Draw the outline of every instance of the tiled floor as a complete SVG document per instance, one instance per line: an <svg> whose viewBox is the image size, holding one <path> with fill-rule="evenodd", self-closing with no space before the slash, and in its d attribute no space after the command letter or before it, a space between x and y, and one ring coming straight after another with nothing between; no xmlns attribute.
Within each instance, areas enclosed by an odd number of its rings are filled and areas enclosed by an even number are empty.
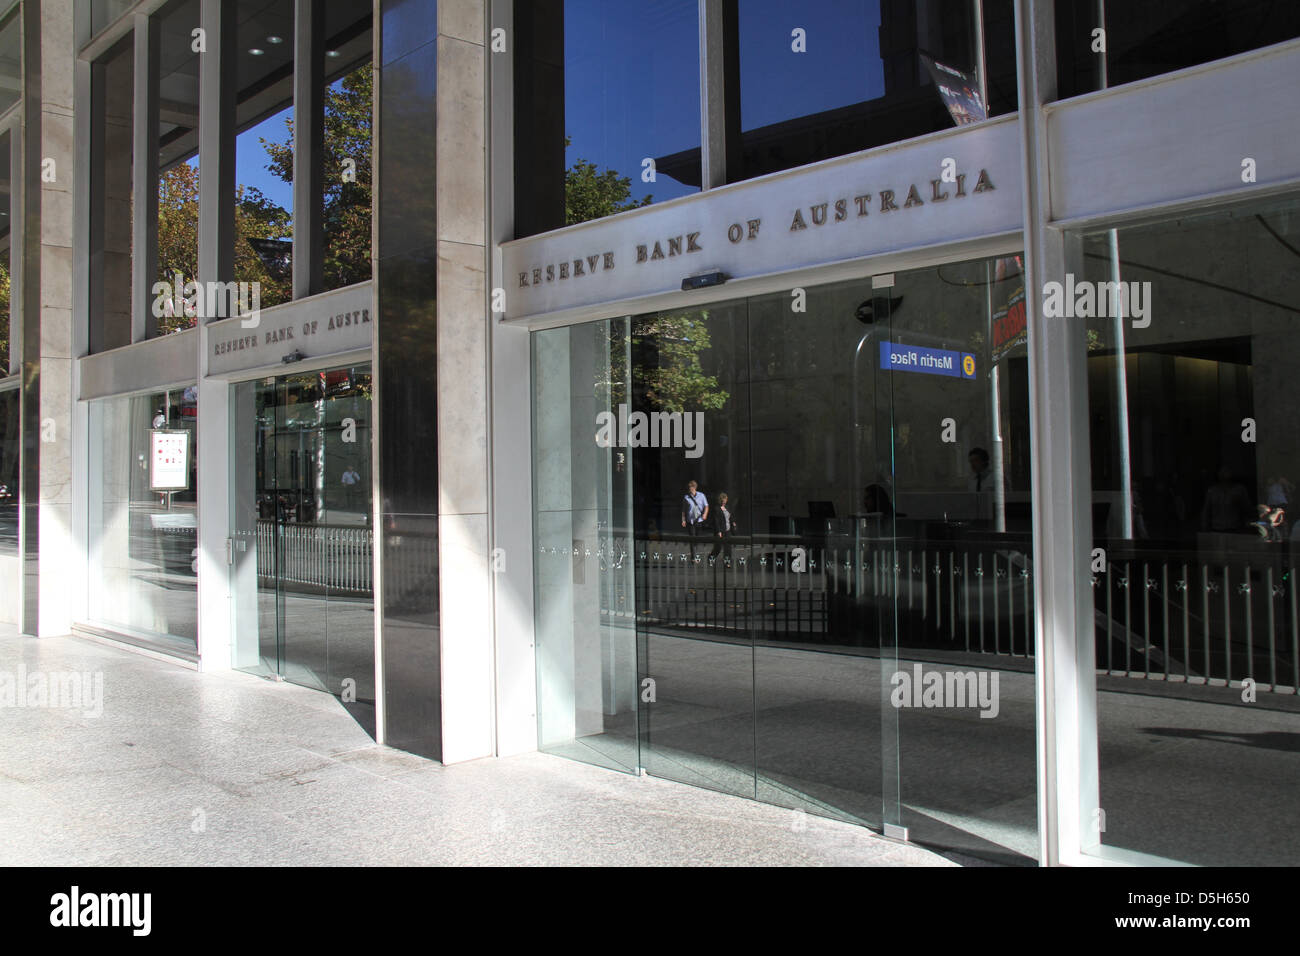
<svg viewBox="0 0 1300 956"><path fill-rule="evenodd" d="M102 715L58 707L0 706L0 855L7 865L334 864L507 864L952 865L952 861L923 849L891 842L858 827L652 778L637 778L542 754L480 761L449 767L377 746L329 695L241 674L202 674L78 638L25 639L0 626L0 674L74 672L103 674Z"/></svg>

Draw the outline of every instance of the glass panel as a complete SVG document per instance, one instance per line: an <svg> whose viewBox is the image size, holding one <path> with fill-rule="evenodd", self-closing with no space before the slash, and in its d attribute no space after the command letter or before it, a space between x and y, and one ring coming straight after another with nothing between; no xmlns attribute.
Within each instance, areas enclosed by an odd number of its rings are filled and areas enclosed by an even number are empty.
<svg viewBox="0 0 1300 956"><path fill-rule="evenodd" d="M237 99L235 254L235 280L260 283L260 307L267 308L292 299L293 192L292 187L293 142L294 0L240 0L237 15L236 71Z"/></svg>
<svg viewBox="0 0 1300 956"><path fill-rule="evenodd" d="M7 131L0 135L0 379L10 374L12 356L10 344L11 334L14 330L11 324L11 252L14 238L11 229L11 206L12 202L10 161L11 153L11 139Z"/></svg>
<svg viewBox="0 0 1300 956"><path fill-rule="evenodd" d="M0 555L17 558L19 457L21 446L19 427L19 405L20 391L16 389L0 390Z"/></svg>
<svg viewBox="0 0 1300 956"><path fill-rule="evenodd" d="M17 388L0 391L0 623L19 624L20 605L21 567L18 555L18 496L20 440L20 392Z"/></svg>
<svg viewBox="0 0 1300 956"><path fill-rule="evenodd" d="M744 301L699 309L648 314L632 320L629 362L631 370L626 442L633 464L633 496L638 543L637 623L640 679L653 681L654 699L641 708L642 765L652 774L750 797L755 796L754 634L768 619L769 582L740 574L741 559L752 565L757 557L752 546L726 557L734 528L718 537L722 495L728 495L727 513L743 514L753 497L750 469L751 431L746 369L749 334ZM645 417L645 434L638 440L634 416Z"/></svg>
<svg viewBox="0 0 1300 956"><path fill-rule="evenodd" d="M371 4L370 2L331 3L326 9L326 29L325 76L327 88L324 110L324 210L323 287L326 291L371 279L372 218L371 214L373 77L372 66Z"/></svg>
<svg viewBox="0 0 1300 956"><path fill-rule="evenodd" d="M173 292L155 300L152 334L166 334L195 326L197 310L184 305L185 284L197 281L199 180L198 134L199 118L199 54L193 50L192 32L199 24L199 0L173 0L158 15L161 34L159 71L159 158L157 256L158 280Z"/></svg>
<svg viewBox="0 0 1300 956"><path fill-rule="evenodd" d="M1037 856L1033 578L1028 379L1022 259L1016 255L896 274L894 286L877 294L877 316L887 307L889 321L873 335L871 362L888 398L888 422L879 408L877 421L890 437L876 474L878 506L894 518L892 553L882 554L899 660L885 685L898 726L898 783L903 823L913 840L963 849L979 856L1026 864Z"/></svg>
<svg viewBox="0 0 1300 956"><path fill-rule="evenodd" d="M888 464L888 392L881 393L875 366L871 283L860 281L806 289L805 311L793 311L788 292L750 299L748 382L751 428L748 442L752 487L748 503L738 507L738 540L748 543L737 566L755 639L756 754L759 799L875 827L898 822L894 762L884 758L895 750L894 713L882 710L882 672L892 651L892 617L877 585L891 526L881 487ZM891 812L882 817L882 786L891 779ZM885 415L885 429L876 425L877 411Z"/></svg>
<svg viewBox="0 0 1300 956"><path fill-rule="evenodd" d="M533 336L533 432L537 457L534 473L534 523L539 745L544 750L628 772L640 767L637 745L637 694L633 533L631 494L632 463L626 451L592 441L597 421L628 402L629 321L622 319L539 333Z"/></svg>
<svg viewBox="0 0 1300 956"><path fill-rule="evenodd" d="M104 58L92 67L93 136L92 140L90 352L99 352L130 344L132 340L132 279L134 44L133 34L129 34Z"/></svg>
<svg viewBox="0 0 1300 956"><path fill-rule="evenodd" d="M373 730L374 668L370 447L371 379L368 365L301 374L234 385L232 413L235 470L232 483L232 535L235 555L230 580L235 600L236 667L324 690L357 707L356 716L368 728Z"/></svg>
<svg viewBox="0 0 1300 956"><path fill-rule="evenodd" d="M1126 83L1235 55L1300 36L1300 6L1290 0L1165 0L1140 3L1100 2L1096 0L1056 0L1056 20L1059 97L1064 98ZM1104 38L1095 31L1104 27Z"/></svg>
<svg viewBox="0 0 1300 956"><path fill-rule="evenodd" d="M194 453L197 422L197 388L192 387L159 393L89 402L90 447L89 500L89 618L134 638L195 651L197 642L197 471Z"/></svg>
<svg viewBox="0 0 1300 956"><path fill-rule="evenodd" d="M134 4L136 0L91 0L91 30L92 36L96 35L128 11Z"/></svg>
<svg viewBox="0 0 1300 956"><path fill-rule="evenodd" d="M1300 201L1288 200L1087 236L1059 303L1087 340L1093 499L1092 591L1096 610L1097 712L1101 812L1086 822L1100 843L1205 865L1300 863L1300 845L1279 837L1297 815L1296 782L1300 780L1296 689L1300 682L1300 630L1295 575L1300 525L1295 519L1295 483L1300 472L1300 431L1294 409L1300 361L1300 290L1295 282L1300 245Z"/></svg>
<svg viewBox="0 0 1300 956"><path fill-rule="evenodd" d="M651 4L622 0L566 0L562 2L515 3L515 15L520 47L516 59L516 139L516 235L528 235L697 192L700 186L699 13L694 0L668 0Z"/></svg>
<svg viewBox="0 0 1300 956"><path fill-rule="evenodd" d="M19 13L15 10L0 28L0 112L4 112L20 100L22 89L21 48L21 22Z"/></svg>
<svg viewBox="0 0 1300 956"><path fill-rule="evenodd" d="M234 667L268 676L283 674L280 628L279 570L281 544L276 493L276 437L283 429L283 415L274 377L262 381L241 383L231 387L230 422L232 472L230 477L232 557L230 576Z"/></svg>
<svg viewBox="0 0 1300 956"><path fill-rule="evenodd" d="M611 693L637 697L640 765L650 773L861 824L908 827L913 838L1012 862L1032 860L1037 847L1027 375L1020 257L1012 256L899 274L890 289L862 280L808 288L798 310L785 293L533 334L539 712L544 748L590 760L629 767L636 753L615 749L631 709L608 709ZM631 523L638 668L631 675L611 648L609 607L623 608L626 571L602 565L604 521ZM953 696L931 699L931 673Z"/></svg>
<svg viewBox="0 0 1300 956"><path fill-rule="evenodd" d="M809 0L793 6L780 0L746 0L738 4L739 94L729 105L728 125L740 139L742 156L738 167L728 171L731 180L757 176L981 120L1017 109L1013 9L1010 0L932 3L897 2L893 0ZM984 48L979 49L976 15L982 7Z"/></svg>

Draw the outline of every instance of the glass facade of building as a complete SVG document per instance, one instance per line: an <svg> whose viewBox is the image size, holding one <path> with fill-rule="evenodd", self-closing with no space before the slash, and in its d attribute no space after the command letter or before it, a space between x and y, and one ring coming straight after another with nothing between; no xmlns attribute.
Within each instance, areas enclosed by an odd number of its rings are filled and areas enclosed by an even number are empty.
<svg viewBox="0 0 1300 956"><path fill-rule="evenodd" d="M232 388L232 432L240 439L252 432L253 441L236 440L232 492L232 595L236 617L236 667L322 690L374 711L374 672L370 438L372 381L369 368L361 366L242 382Z"/></svg>
<svg viewBox="0 0 1300 956"><path fill-rule="evenodd" d="M0 9L0 333L0 619L33 634L91 633L216 671L237 669L326 691L379 741L448 762L540 749L628 773L643 772L1007 863L1155 862L1293 864L1300 625L1295 578L1300 441L1290 386L1297 374L1300 28L1291 3L909 2L395 0L96 3L71 5L76 58L48 56L36 91L21 53L42 40L23 3ZM258 306L221 312L243 282L258 290ZM73 142L47 173L43 144Z"/></svg>
<svg viewBox="0 0 1300 956"><path fill-rule="evenodd" d="M1132 300L1119 316L1079 318L1079 335L1086 336L1092 480L1092 589L1097 625L1097 727L1102 807L1108 812L1102 843L1207 865L1228 865L1244 857L1279 866L1300 864L1295 845L1275 838L1282 820L1294 811L1292 784L1300 778L1300 757L1284 743L1295 731L1300 643L1294 580L1300 529L1294 519L1294 473L1300 465L1300 429L1293 411L1300 291L1296 280L1300 203L1293 199L1196 214L1082 237L1076 273L1094 282L1122 281ZM1229 802L1234 808L1231 827L1208 824Z"/></svg>
<svg viewBox="0 0 1300 956"><path fill-rule="evenodd" d="M191 388L100 401L89 404L89 430L94 470L89 476L88 531L89 585L88 622L112 627L151 642L178 643L189 651L197 647L198 466L193 452L198 424L197 389Z"/></svg>
<svg viewBox="0 0 1300 956"><path fill-rule="evenodd" d="M1024 342L995 343L996 323L1024 293L1019 254L897 274L891 287L874 289L870 278L806 289L805 310L792 311L790 295L775 294L534 333L533 362L540 740L550 750L874 826L903 825L918 839L1027 860L1036 853L1030 456ZM935 674L970 696L952 710L914 708L908 688ZM899 366L914 355L935 365Z"/></svg>

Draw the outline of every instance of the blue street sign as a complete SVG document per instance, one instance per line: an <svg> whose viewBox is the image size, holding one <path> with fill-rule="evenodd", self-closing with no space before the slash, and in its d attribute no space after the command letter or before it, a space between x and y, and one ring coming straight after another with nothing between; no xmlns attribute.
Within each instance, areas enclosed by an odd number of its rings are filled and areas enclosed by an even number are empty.
<svg viewBox="0 0 1300 956"><path fill-rule="evenodd" d="M905 345L882 340L880 344L880 364L882 369L932 374L971 379L975 379L976 369L975 355L969 353Z"/></svg>

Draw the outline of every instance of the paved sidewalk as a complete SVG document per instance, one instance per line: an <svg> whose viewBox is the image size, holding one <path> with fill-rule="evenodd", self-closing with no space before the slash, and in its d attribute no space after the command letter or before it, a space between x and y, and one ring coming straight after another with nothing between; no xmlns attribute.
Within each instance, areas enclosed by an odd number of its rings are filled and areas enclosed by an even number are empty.
<svg viewBox="0 0 1300 956"><path fill-rule="evenodd" d="M0 676L67 671L103 673L103 715L87 717L80 709L0 706L0 861L9 865L349 865L402 864L498 865L954 865L938 854L886 840L864 829L654 778L637 778L542 754L476 761L450 767L376 745L334 699L324 694L239 674L202 674L78 638L26 639L0 625Z"/></svg>

